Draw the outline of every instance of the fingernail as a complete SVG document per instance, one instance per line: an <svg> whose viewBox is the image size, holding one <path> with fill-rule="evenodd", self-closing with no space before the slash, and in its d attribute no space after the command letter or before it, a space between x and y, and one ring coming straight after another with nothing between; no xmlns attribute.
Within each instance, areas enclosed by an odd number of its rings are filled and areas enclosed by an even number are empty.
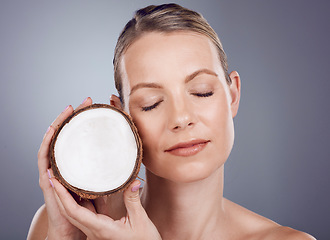
<svg viewBox="0 0 330 240"><path fill-rule="evenodd" d="M86 97L82 103L85 103L89 97Z"/></svg>
<svg viewBox="0 0 330 240"><path fill-rule="evenodd" d="M49 179L50 185L51 183L52 188L54 188L54 184L52 183L51 179Z"/></svg>
<svg viewBox="0 0 330 240"><path fill-rule="evenodd" d="M47 169L47 173L50 180L51 176L49 169Z"/></svg>
<svg viewBox="0 0 330 240"><path fill-rule="evenodd" d="M141 183L140 184L133 186L131 190L133 192L135 192L139 190Z"/></svg>
<svg viewBox="0 0 330 240"><path fill-rule="evenodd" d="M68 108L72 105L68 105L63 111L64 113L67 109L68 111Z"/></svg>

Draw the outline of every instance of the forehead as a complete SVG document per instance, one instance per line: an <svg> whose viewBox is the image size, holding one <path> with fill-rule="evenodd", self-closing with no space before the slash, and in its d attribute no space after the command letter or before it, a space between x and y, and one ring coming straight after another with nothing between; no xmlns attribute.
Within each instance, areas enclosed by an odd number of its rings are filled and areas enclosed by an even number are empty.
<svg viewBox="0 0 330 240"><path fill-rule="evenodd" d="M143 35L131 45L128 48L124 54L123 58L126 69L134 67L139 67L139 70L145 70L140 68L144 65L148 65L148 67L157 67L159 63L163 63L167 66L170 66L175 63L183 63L179 61L185 60L190 62L202 60L208 63L214 60L214 56L218 60L216 48L209 38L203 35L194 32L182 31L175 31L177 32L165 33L155 32L147 33Z"/></svg>
<svg viewBox="0 0 330 240"><path fill-rule="evenodd" d="M128 91L132 85L142 82L150 82L159 81L171 78L179 79L183 79L188 75L197 70L202 69L209 69L215 72L218 76L223 75L223 72L216 48L210 39L204 35L193 32L178 32L166 33L152 32L143 35L130 46L123 55L121 64L124 95L125 89Z"/></svg>

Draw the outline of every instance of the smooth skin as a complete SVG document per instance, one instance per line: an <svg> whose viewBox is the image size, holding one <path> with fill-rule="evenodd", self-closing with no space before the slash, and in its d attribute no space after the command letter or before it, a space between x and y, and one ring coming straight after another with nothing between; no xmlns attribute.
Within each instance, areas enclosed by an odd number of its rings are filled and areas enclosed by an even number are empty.
<svg viewBox="0 0 330 240"><path fill-rule="evenodd" d="M146 181L139 198L139 182L135 181L124 193L96 200L93 205L90 201L75 201L63 186L52 177L53 188L48 178L49 161L47 154L50 140L56 126L66 118L73 110L70 106L57 118L46 135L40 148L39 157L40 184L45 197L45 205L37 213L31 225L28 239L45 239L48 233L48 239L84 239L85 235L90 239L221 239L225 240L272 239L315 239L309 235L278 224L252 212L228 200L223 197L223 179L224 165L232 149L234 138L234 130L233 119L237 114L240 98L240 77L235 71L230 74L231 84L227 83L214 45L204 36L190 32L177 32L166 34L152 32L145 34L131 45L123 56L121 64L123 80L123 89L124 107L116 96L111 97L111 104L128 112L137 126L143 142L144 154L143 162L146 167ZM89 97L80 107L91 104Z"/></svg>

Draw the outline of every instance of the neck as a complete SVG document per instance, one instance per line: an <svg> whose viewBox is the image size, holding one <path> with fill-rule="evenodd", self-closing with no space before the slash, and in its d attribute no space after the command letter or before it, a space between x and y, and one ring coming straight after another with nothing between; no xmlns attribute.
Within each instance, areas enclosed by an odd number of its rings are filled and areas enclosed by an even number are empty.
<svg viewBox="0 0 330 240"><path fill-rule="evenodd" d="M141 195L142 202L150 218L156 226L163 238L164 239L200 239L206 237L204 233L215 233L215 231L219 231L219 227L225 219L223 207L223 167L221 167L210 176L201 180L189 183L177 183L157 176L146 170L146 182Z"/></svg>

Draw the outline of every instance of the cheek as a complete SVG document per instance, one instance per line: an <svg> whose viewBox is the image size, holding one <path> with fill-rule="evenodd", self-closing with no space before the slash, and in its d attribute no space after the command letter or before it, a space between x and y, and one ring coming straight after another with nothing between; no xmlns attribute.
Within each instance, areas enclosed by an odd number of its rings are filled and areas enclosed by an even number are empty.
<svg viewBox="0 0 330 240"><path fill-rule="evenodd" d="M141 116L140 114L132 114L132 117L135 124L138 129L141 138L143 143L144 152L149 153L156 150L159 147L155 144L159 142L154 140L156 139L160 140L161 134L161 129L162 131L161 122L162 118L159 115L153 116L145 114L145 116Z"/></svg>
<svg viewBox="0 0 330 240"><path fill-rule="evenodd" d="M227 126L232 120L229 106L224 98L215 98L206 105L208 106L200 106L198 110L196 111L198 112L200 121L204 123L212 132L215 131L219 131L224 130Z"/></svg>
<svg viewBox="0 0 330 240"><path fill-rule="evenodd" d="M162 115L161 110L155 114L151 114L137 113L134 117L134 114L131 115L137 127L142 140L143 146L143 163L147 169L155 174L155 175L162 176L162 173L167 172L167 165L163 155L164 145L162 145L165 136L164 132L166 132L165 125L166 117Z"/></svg>
<svg viewBox="0 0 330 240"><path fill-rule="evenodd" d="M222 98L221 99L217 99L205 109L200 109L200 119L203 123L207 130L210 137L214 144L217 149L218 154L220 154L222 159L221 161L225 161L229 154L232 148L234 137L234 131L233 120L231 116L231 112L230 107L227 103L227 101Z"/></svg>

